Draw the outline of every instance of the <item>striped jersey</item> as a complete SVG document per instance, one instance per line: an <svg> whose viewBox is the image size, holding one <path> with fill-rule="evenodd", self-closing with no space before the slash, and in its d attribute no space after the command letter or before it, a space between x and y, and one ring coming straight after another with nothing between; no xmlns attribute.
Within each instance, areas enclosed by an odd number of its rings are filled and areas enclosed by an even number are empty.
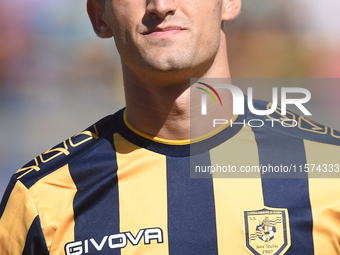
<svg viewBox="0 0 340 255"><path fill-rule="evenodd" d="M294 255L309 254L340 254L340 181L339 177L340 133L292 113L281 117L279 108L269 116L254 116L249 110L244 116L236 116L213 135L195 142L167 140L147 135L135 129L126 121L123 110L101 120L89 128L41 154L15 173L9 183L0 206L0 255L36 254L43 255L119 254L123 255L138 254L204 255L209 254L290 254ZM268 109L270 104L258 100L254 105L259 109Z"/></svg>

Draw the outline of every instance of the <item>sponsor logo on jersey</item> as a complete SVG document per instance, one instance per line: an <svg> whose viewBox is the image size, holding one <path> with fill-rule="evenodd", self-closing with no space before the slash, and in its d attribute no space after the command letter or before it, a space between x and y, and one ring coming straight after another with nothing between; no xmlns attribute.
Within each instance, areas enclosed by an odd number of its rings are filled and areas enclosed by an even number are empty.
<svg viewBox="0 0 340 255"><path fill-rule="evenodd" d="M246 235L245 242L246 249L251 253L249 254L261 255L265 254L278 255L284 254L289 248L291 244L290 239L290 233L288 211L287 209L266 207L260 210L246 211L244 212L245 228Z"/></svg>
<svg viewBox="0 0 340 255"><path fill-rule="evenodd" d="M158 244L163 243L163 232L161 228L149 228L145 229L140 229L135 237L131 232L127 232L115 234L108 236L103 236L101 239L91 238L81 241L76 241L65 244L65 251L66 255L98 254L106 245L111 249L120 249L126 247L129 243L134 246L139 245L144 236L144 245L150 245L152 240L154 240L153 244Z"/></svg>

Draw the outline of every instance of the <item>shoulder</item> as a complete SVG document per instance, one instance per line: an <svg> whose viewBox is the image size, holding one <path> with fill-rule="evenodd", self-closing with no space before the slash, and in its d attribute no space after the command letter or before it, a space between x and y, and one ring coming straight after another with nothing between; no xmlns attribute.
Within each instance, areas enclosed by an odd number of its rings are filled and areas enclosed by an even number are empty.
<svg viewBox="0 0 340 255"><path fill-rule="evenodd" d="M15 173L14 177L21 182L28 189L41 179L64 167L90 151L98 149L104 144L112 143L112 135L116 132L115 123L116 114L108 116L100 120L83 131L69 138L64 141L41 154L26 164Z"/></svg>
<svg viewBox="0 0 340 255"><path fill-rule="evenodd" d="M340 146L340 132L338 131L316 122L305 117L289 111L288 110L284 116L282 113L280 107L277 107L273 113L266 115L256 115L248 109L247 114L246 120L255 130L260 131L260 128L263 130L270 131L269 133L273 135L280 133L282 135L304 140L314 142L333 145ZM271 109L272 105L270 102L267 102L258 100L254 100L253 103L254 108L258 110L267 110ZM262 125L261 128L256 126Z"/></svg>

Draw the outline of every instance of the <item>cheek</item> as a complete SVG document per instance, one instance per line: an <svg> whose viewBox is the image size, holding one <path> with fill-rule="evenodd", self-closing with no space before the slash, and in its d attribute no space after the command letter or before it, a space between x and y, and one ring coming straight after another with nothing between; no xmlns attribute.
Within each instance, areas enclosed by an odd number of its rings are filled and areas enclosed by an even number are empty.
<svg viewBox="0 0 340 255"><path fill-rule="evenodd" d="M132 24L122 16L115 16L115 17L114 21L113 19L110 25L112 29L113 35L116 45L117 49L121 48L131 46L132 40L132 35L133 31Z"/></svg>
<svg viewBox="0 0 340 255"><path fill-rule="evenodd" d="M201 33L205 36L215 38L219 35L221 27L221 21L222 23L221 15L222 11L221 9L221 5L220 1L212 0L208 0L210 1L198 1L196 6L198 7L194 9L194 11L191 15L194 20L194 24L198 27L200 33Z"/></svg>
<svg viewBox="0 0 340 255"><path fill-rule="evenodd" d="M197 32L200 39L206 46L211 47L216 47L216 45L219 45L220 41L221 31L221 27L220 20L216 18L207 18L198 25L198 30Z"/></svg>
<svg viewBox="0 0 340 255"><path fill-rule="evenodd" d="M115 0L110 3L110 26L114 34L115 40L120 41L123 43L129 43L129 39L132 35L136 33L136 27L140 20L144 14L140 7L140 1L132 0Z"/></svg>

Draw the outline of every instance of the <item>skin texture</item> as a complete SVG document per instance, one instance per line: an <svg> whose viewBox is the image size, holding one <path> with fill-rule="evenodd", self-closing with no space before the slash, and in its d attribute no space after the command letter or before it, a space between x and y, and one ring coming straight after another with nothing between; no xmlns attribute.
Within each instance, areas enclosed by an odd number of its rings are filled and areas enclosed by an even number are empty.
<svg viewBox="0 0 340 255"><path fill-rule="evenodd" d="M227 56L225 35L222 26L222 21L228 21L236 17L240 9L240 0L211 0L207 1L195 0L88 0L88 12L95 31L99 37L106 38L113 37L121 57L127 108L127 120L136 128L151 135L174 140L190 138L190 78L230 78ZM227 116L231 117L231 110L229 106ZM208 131L204 129L199 136ZM230 98L229 94L223 98Z"/></svg>

